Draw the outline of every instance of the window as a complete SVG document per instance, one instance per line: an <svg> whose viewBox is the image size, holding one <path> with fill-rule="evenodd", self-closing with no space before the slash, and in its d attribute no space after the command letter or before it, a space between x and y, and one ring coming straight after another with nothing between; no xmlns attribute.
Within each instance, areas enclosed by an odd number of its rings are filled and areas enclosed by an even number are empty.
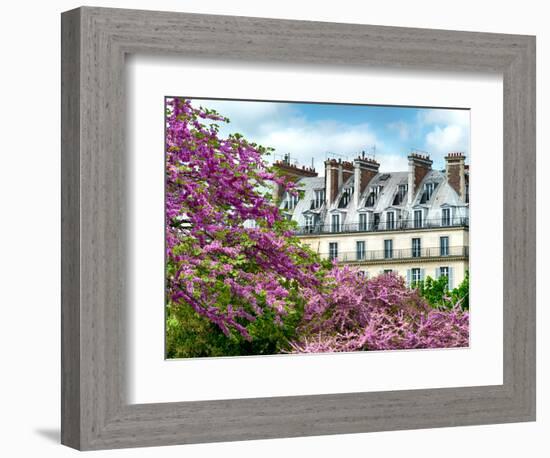
<svg viewBox="0 0 550 458"><path fill-rule="evenodd" d="M340 208L347 206L350 201L353 194L353 188L345 188L343 192L342 198L339 205Z"/></svg>
<svg viewBox="0 0 550 458"><path fill-rule="evenodd" d="M450 271L448 266L444 266L446 267L440 267L439 270L439 277L446 277L447 281L447 289L449 289L449 283L450 275Z"/></svg>
<svg viewBox="0 0 550 458"><path fill-rule="evenodd" d="M333 214L331 218L332 228L332 232L341 232L340 217L340 215L338 214Z"/></svg>
<svg viewBox="0 0 550 458"><path fill-rule="evenodd" d="M426 183L425 188L426 196L426 200L429 200L433 194L434 186L435 188L434 183Z"/></svg>
<svg viewBox="0 0 550 458"><path fill-rule="evenodd" d="M366 251L365 245L365 241L357 241L356 244L356 260L360 261L365 259Z"/></svg>
<svg viewBox="0 0 550 458"><path fill-rule="evenodd" d="M422 226L422 210L415 210L414 213L414 228L421 228Z"/></svg>
<svg viewBox="0 0 550 458"><path fill-rule="evenodd" d="M338 243L334 242L330 242L329 245L329 259L332 260L338 259Z"/></svg>
<svg viewBox="0 0 550 458"><path fill-rule="evenodd" d="M380 213L374 213L373 230L378 230L380 221Z"/></svg>
<svg viewBox="0 0 550 458"><path fill-rule="evenodd" d="M412 256L415 257L420 257L421 255L421 239L419 238L413 238L412 241Z"/></svg>
<svg viewBox="0 0 550 458"><path fill-rule="evenodd" d="M448 256L449 254L449 237L447 236L441 236L440 239L440 256Z"/></svg>
<svg viewBox="0 0 550 458"><path fill-rule="evenodd" d="M403 201L407 192L407 185L403 184L398 186L398 203L404 202Z"/></svg>
<svg viewBox="0 0 550 458"><path fill-rule="evenodd" d="M325 198L325 192L324 188L319 190L315 190L315 197L312 203L312 208L319 208L323 205Z"/></svg>
<svg viewBox="0 0 550 458"><path fill-rule="evenodd" d="M450 214L451 213L450 208L443 208L442 211L442 226L449 226L451 225L451 221Z"/></svg>
<svg viewBox="0 0 550 458"><path fill-rule="evenodd" d="M313 217L312 215L306 215L305 218L305 232L308 233L312 233L314 228Z"/></svg>
<svg viewBox="0 0 550 458"><path fill-rule="evenodd" d="M367 217L367 213L360 213L359 216L359 230L362 231L367 231L368 229Z"/></svg>
<svg viewBox="0 0 550 458"><path fill-rule="evenodd" d="M393 258L393 240L384 240L384 258L388 259L389 258Z"/></svg>
<svg viewBox="0 0 550 458"><path fill-rule="evenodd" d="M395 212L391 211L389 213L388 211L386 215L387 223L387 228L388 230L392 230L395 229Z"/></svg>
<svg viewBox="0 0 550 458"><path fill-rule="evenodd" d="M411 270L411 281L413 285L421 281L422 279L421 273L421 269L419 268L414 268L412 269Z"/></svg>
<svg viewBox="0 0 550 458"><path fill-rule="evenodd" d="M284 209L291 210L293 210L298 202L299 198L298 195L287 193L286 193L284 201Z"/></svg>
<svg viewBox="0 0 550 458"><path fill-rule="evenodd" d="M384 269L383 272L385 274L389 274L393 272L393 270L391 269Z"/></svg>

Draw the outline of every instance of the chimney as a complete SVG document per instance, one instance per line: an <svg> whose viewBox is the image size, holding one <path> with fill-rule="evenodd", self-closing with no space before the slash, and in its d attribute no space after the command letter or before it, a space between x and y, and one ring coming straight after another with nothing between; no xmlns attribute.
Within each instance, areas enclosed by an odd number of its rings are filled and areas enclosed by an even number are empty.
<svg viewBox="0 0 550 458"><path fill-rule="evenodd" d="M409 164L408 177L408 205L411 205L414 197L418 189L418 187L426 175L431 169L432 161L429 157L429 155L424 155L416 153L411 153L408 157Z"/></svg>
<svg viewBox="0 0 550 458"><path fill-rule="evenodd" d="M358 208L360 197L372 179L378 172L380 164L374 160L367 157L363 154L355 159L353 163L354 167L354 195L355 207Z"/></svg>
<svg viewBox="0 0 550 458"><path fill-rule="evenodd" d="M465 165L465 155L461 152L451 152L445 157L446 165L446 176L449 184L457 193L463 202L466 198L466 188Z"/></svg>
<svg viewBox="0 0 550 458"><path fill-rule="evenodd" d="M335 200L339 192L343 188L344 184L354 173L354 166L351 162L333 159L329 159L325 161L325 195L327 207L331 205Z"/></svg>
<svg viewBox="0 0 550 458"><path fill-rule="evenodd" d="M326 205L328 208L335 199L338 192L339 173L338 162L334 159L326 159L325 162L325 193Z"/></svg>
<svg viewBox="0 0 550 458"><path fill-rule="evenodd" d="M299 166L290 162L290 154L285 154L283 160L274 161L273 168L277 175L283 177L288 181L296 182L303 177L316 177L318 174L313 167ZM276 183L274 183L273 192L273 198L275 202L280 202L283 196L284 188Z"/></svg>

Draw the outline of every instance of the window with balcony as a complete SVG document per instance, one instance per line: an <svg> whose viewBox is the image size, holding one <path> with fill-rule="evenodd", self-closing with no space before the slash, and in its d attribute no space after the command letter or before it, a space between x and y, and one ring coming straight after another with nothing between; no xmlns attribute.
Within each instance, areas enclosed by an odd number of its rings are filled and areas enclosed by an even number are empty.
<svg viewBox="0 0 550 458"><path fill-rule="evenodd" d="M419 238L413 238L412 241L412 257L420 257L421 255L421 239Z"/></svg>
<svg viewBox="0 0 550 458"><path fill-rule="evenodd" d="M449 208L443 208L442 211L442 218L441 222L442 226L450 226L451 224L451 209Z"/></svg>
<svg viewBox="0 0 550 458"><path fill-rule="evenodd" d="M366 255L366 250L365 241L357 241L356 244L356 259L357 261L361 261L365 259Z"/></svg>
<svg viewBox="0 0 550 458"><path fill-rule="evenodd" d="M312 233L314 229L314 219L312 215L306 215L305 218L305 232L308 233Z"/></svg>
<svg viewBox="0 0 550 458"><path fill-rule="evenodd" d="M395 213L394 211L390 211L386 213L386 220L387 218L386 225L388 230L394 230L395 228Z"/></svg>
<svg viewBox="0 0 550 458"><path fill-rule="evenodd" d="M448 256L449 254L449 237L447 236L441 236L440 239L440 256Z"/></svg>
<svg viewBox="0 0 550 458"><path fill-rule="evenodd" d="M368 217L367 213L359 213L359 231L367 231L368 229Z"/></svg>
<svg viewBox="0 0 550 458"><path fill-rule="evenodd" d="M414 210L414 228L421 228L423 224L423 214L422 216L423 211L421 210Z"/></svg>
<svg viewBox="0 0 550 458"><path fill-rule="evenodd" d="M393 258L393 240L389 239L391 240L384 240L384 258L387 259Z"/></svg>
<svg viewBox="0 0 550 458"><path fill-rule="evenodd" d="M334 260L338 259L338 243L336 242L330 242L329 245L329 258L330 260Z"/></svg>
<svg viewBox="0 0 550 458"><path fill-rule="evenodd" d="M338 233L336 232L341 232L341 228L340 215L338 214L333 214L331 217L331 228L332 232Z"/></svg>

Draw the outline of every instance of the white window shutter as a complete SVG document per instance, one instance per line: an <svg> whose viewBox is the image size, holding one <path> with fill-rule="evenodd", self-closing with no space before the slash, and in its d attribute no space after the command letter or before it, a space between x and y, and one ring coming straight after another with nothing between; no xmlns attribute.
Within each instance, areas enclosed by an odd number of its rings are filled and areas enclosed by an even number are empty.
<svg viewBox="0 0 550 458"><path fill-rule="evenodd" d="M406 284L407 287L410 287L411 283L411 269L407 269L407 273Z"/></svg>
<svg viewBox="0 0 550 458"><path fill-rule="evenodd" d="M448 270L449 274L448 283L448 289L450 290L454 289L453 276L453 267L449 267Z"/></svg>
<svg viewBox="0 0 550 458"><path fill-rule="evenodd" d="M420 279L422 282L425 278L425 269L420 269Z"/></svg>
<svg viewBox="0 0 550 458"><path fill-rule="evenodd" d="M437 267L435 273L436 271L435 276L436 274L436 279L439 279L441 275L441 272L439 267Z"/></svg>

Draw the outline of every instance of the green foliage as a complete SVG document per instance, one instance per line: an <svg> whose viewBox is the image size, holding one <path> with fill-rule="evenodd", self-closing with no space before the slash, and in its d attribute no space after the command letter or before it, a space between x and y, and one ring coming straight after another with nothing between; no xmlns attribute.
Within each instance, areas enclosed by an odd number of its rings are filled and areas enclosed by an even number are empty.
<svg viewBox="0 0 550 458"><path fill-rule="evenodd" d="M463 310L469 310L469 274L467 270L465 277L458 287L450 291L448 288L448 280L446 276L442 276L437 279L434 279L428 276L426 279L413 284L414 288L418 289L419 294L434 308L451 309L455 304L459 304Z"/></svg>
<svg viewBox="0 0 550 458"><path fill-rule="evenodd" d="M299 297L294 297L295 302L294 307L290 308L280 324L277 323L277 314L268 309L253 322L246 325L252 339L247 339L237 332L232 332L230 336L225 335L219 327L204 317L199 315L189 306L179 306L175 307L170 305L166 306L166 358L216 357L223 356L236 356L276 354L290 350L289 342L296 337L296 331L303 315L303 302Z"/></svg>
<svg viewBox="0 0 550 458"><path fill-rule="evenodd" d="M460 303L463 310L469 310L469 273L470 272L466 271L465 278L458 287L452 290L451 295L451 302L454 304Z"/></svg>

